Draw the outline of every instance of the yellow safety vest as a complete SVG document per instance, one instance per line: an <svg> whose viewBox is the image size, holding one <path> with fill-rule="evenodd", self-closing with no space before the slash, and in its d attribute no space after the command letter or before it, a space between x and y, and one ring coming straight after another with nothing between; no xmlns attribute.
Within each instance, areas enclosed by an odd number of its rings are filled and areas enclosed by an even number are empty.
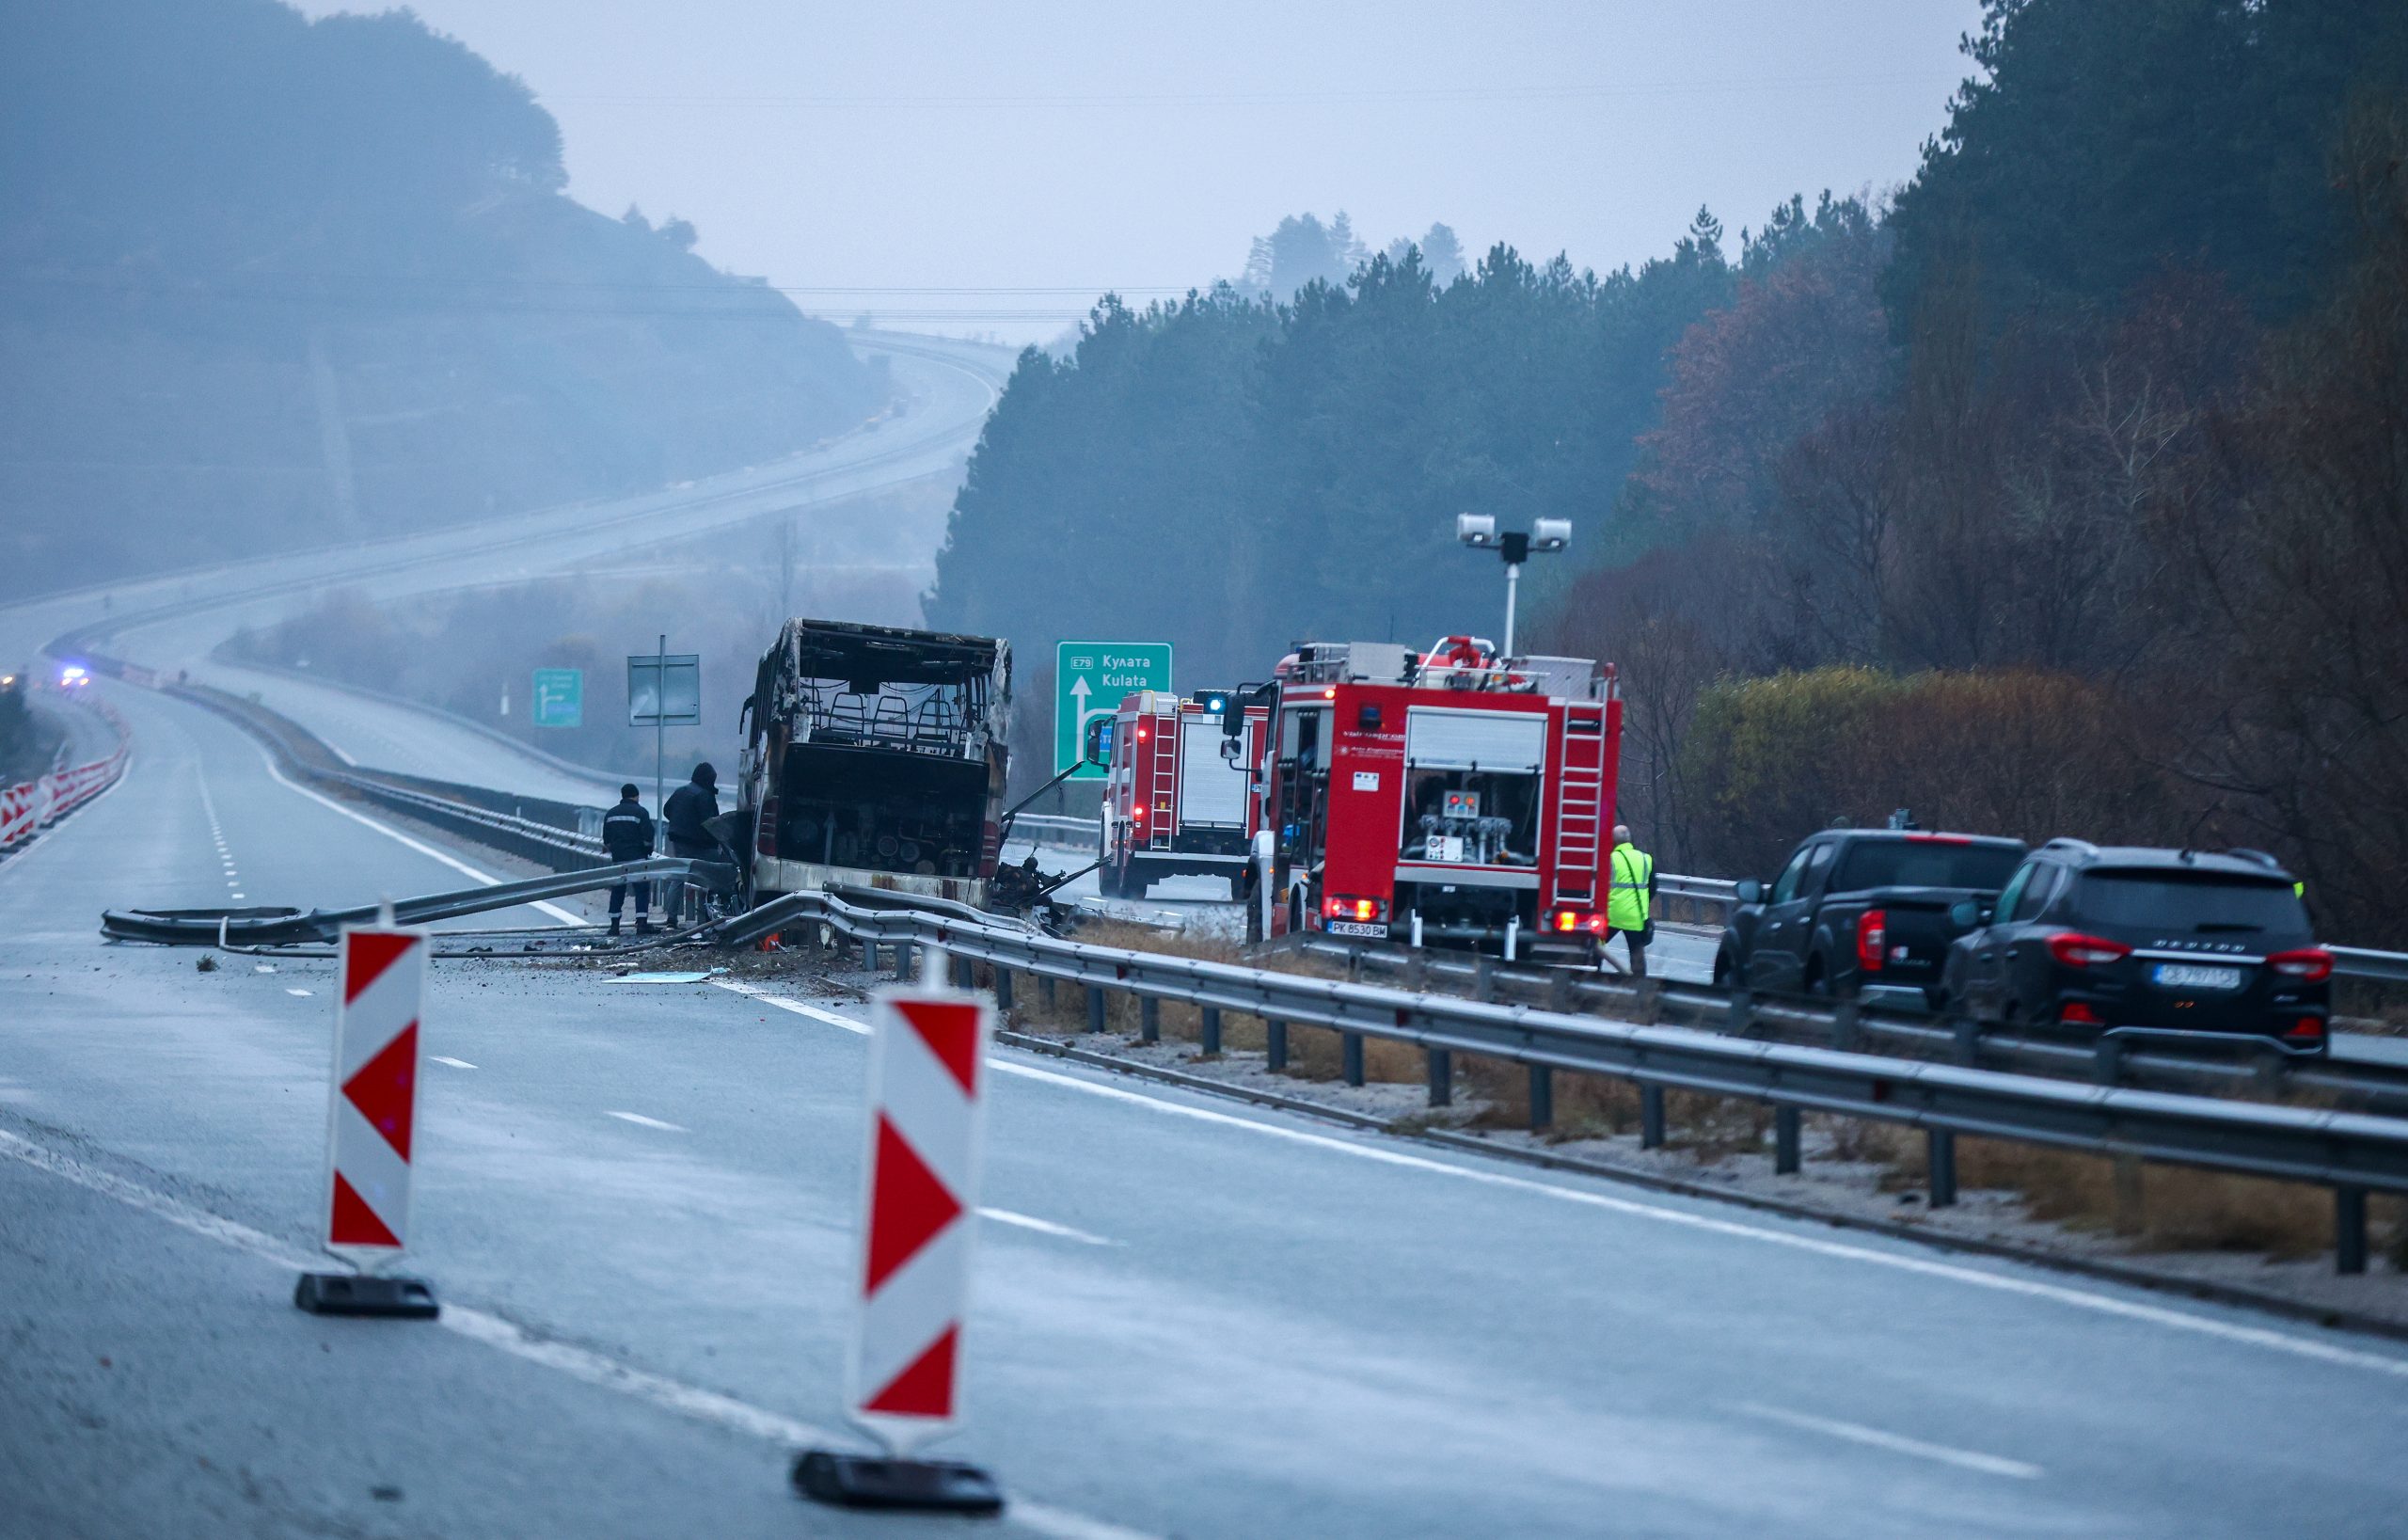
<svg viewBox="0 0 2408 1540"><path fill-rule="evenodd" d="M1608 925L1614 929L1637 931L1646 929L1650 916L1648 890L1653 872L1653 857L1626 842L1614 848L1611 858L1611 879L1608 909Z"/></svg>

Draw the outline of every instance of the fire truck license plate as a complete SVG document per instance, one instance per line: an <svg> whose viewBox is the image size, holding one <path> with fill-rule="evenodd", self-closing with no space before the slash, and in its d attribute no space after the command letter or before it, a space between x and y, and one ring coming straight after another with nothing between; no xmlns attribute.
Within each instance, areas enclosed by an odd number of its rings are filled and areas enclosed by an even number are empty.
<svg viewBox="0 0 2408 1540"><path fill-rule="evenodd" d="M1378 939L1385 938L1387 933L1387 927L1383 923L1333 920L1326 922L1326 930L1333 934Z"/></svg>

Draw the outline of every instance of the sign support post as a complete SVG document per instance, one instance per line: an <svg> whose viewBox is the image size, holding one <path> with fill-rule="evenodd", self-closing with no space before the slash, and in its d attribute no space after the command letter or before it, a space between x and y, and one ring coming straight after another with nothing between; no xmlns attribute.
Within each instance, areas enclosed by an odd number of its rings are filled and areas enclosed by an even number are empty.
<svg viewBox="0 0 2408 1540"><path fill-rule="evenodd" d="M856 1309L847 1360L847 1403L849 1418L885 1448L883 1457L819 1448L801 1453L791 1470L795 1486L813 1499L845 1506L993 1514L1005 1505L1001 1489L988 1472L969 1464L913 1457L918 1448L961 1425L960 1351L970 1278L984 1120L985 1062L994 1012L985 996L925 983L882 990L873 998L865 1170Z"/></svg>
<svg viewBox="0 0 2408 1540"><path fill-rule="evenodd" d="M351 1265L351 1273L308 1273L298 1280L295 1306L321 1314L433 1319L440 1310L425 1282L384 1272L404 1253L410 1220L415 1106L421 1068L420 1016L429 949L426 929L396 927L387 922L343 929L339 943L339 991L330 1093L327 1175L322 1217L325 1249Z"/></svg>

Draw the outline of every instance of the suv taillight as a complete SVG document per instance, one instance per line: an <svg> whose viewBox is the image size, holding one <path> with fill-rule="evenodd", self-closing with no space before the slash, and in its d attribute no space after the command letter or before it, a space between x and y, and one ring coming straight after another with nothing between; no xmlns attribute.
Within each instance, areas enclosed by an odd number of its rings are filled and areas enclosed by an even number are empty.
<svg viewBox="0 0 2408 1540"><path fill-rule="evenodd" d="M1870 973L1881 971L1884 965L1886 947L1886 911L1878 908L1866 911L1859 922L1856 938L1857 956L1861 970Z"/></svg>
<svg viewBox="0 0 2408 1540"><path fill-rule="evenodd" d="M2268 956L2267 962L2276 973L2305 982L2321 982L2330 978L2335 961L2329 952L2320 947L2308 947L2281 952Z"/></svg>
<svg viewBox="0 0 2408 1540"><path fill-rule="evenodd" d="M2076 968L2113 963L2129 956L2133 948L2118 942L2075 932L2063 932L2049 937L2047 946L2053 958L2061 964Z"/></svg>

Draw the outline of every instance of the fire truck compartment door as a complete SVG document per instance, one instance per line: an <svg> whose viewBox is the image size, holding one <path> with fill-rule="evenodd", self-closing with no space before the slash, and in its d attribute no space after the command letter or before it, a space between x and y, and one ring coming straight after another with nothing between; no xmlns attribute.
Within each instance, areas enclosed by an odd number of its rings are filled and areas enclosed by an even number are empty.
<svg viewBox="0 0 2408 1540"><path fill-rule="evenodd" d="M1230 765L1219 756L1223 734L1217 722L1209 719L1182 722L1180 730L1180 818L1183 825L1210 824L1241 827L1246 822L1247 770Z"/></svg>
<svg viewBox="0 0 2408 1540"><path fill-rule="evenodd" d="M1413 769L1477 770L1511 773L1534 773L1541 768L1547 717L1538 712L1485 712L1439 707L1413 707L1408 714L1406 760Z"/></svg>

